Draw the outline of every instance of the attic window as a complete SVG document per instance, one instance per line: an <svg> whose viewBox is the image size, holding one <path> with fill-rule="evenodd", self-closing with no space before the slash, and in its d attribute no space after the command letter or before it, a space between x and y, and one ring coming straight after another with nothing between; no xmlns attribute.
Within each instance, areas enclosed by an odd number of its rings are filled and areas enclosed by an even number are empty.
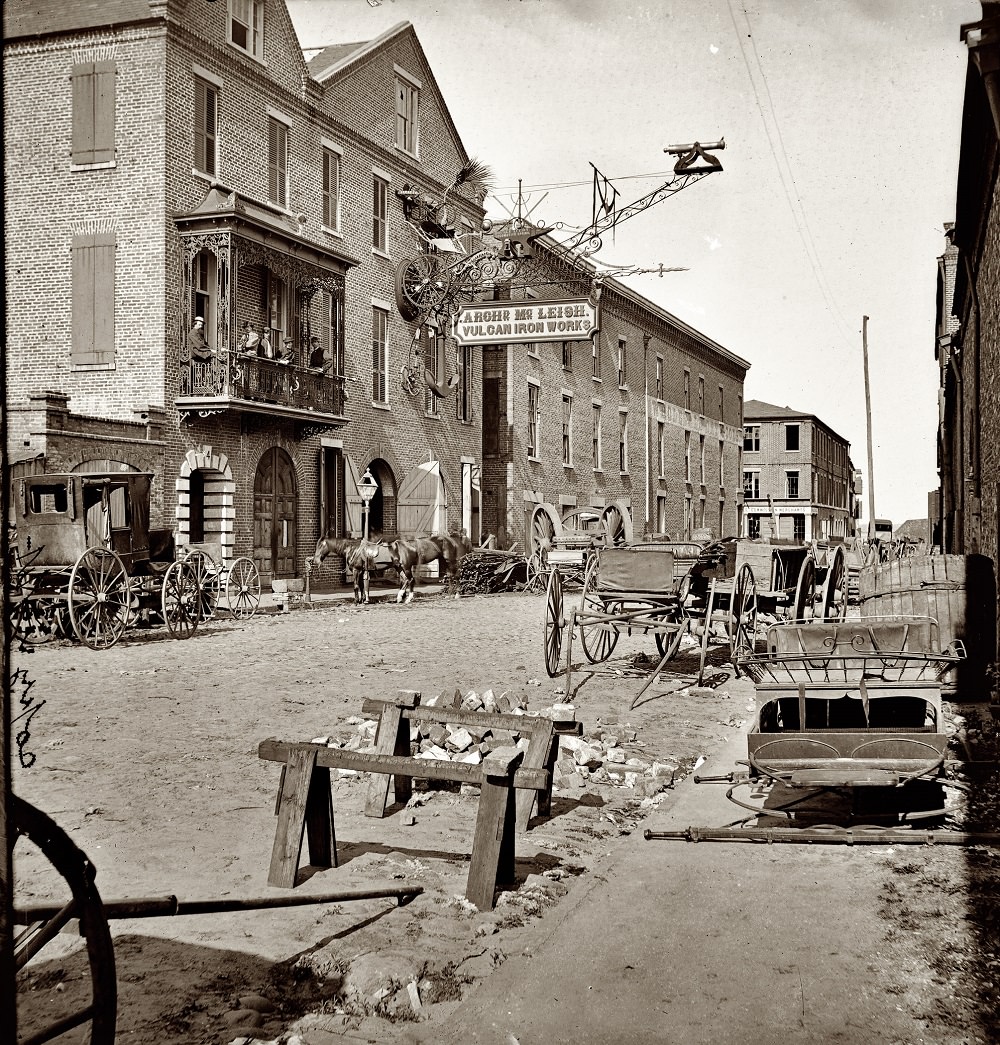
<svg viewBox="0 0 1000 1045"><path fill-rule="evenodd" d="M228 0L229 15L228 22L229 40L232 44L258 60L263 59L263 36L264 0Z"/></svg>
<svg viewBox="0 0 1000 1045"><path fill-rule="evenodd" d="M417 156L419 134L419 97L420 83L396 66L395 89L396 132L396 147L412 155Z"/></svg>

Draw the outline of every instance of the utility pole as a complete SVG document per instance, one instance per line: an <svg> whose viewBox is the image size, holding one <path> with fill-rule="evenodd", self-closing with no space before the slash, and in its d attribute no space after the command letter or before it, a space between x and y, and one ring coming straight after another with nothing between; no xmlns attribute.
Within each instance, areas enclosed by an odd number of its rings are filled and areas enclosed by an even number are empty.
<svg viewBox="0 0 1000 1045"><path fill-rule="evenodd" d="M869 512L868 535L868 540L875 539L875 508L873 466L873 445L871 403L867 333L867 326L869 318L866 314L863 318L863 327L862 334L867 427L867 452Z"/></svg>

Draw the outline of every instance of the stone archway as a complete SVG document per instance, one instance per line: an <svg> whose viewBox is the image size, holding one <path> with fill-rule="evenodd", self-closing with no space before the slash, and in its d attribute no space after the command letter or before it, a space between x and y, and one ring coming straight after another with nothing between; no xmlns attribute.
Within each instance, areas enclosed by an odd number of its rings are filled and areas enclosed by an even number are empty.
<svg viewBox="0 0 1000 1045"><path fill-rule="evenodd" d="M235 485L227 455L214 453L210 446L187 451L175 484L177 499L176 513L178 546L193 543L216 543L221 546L223 563L236 558L235 541ZM194 533L192 538L192 520Z"/></svg>

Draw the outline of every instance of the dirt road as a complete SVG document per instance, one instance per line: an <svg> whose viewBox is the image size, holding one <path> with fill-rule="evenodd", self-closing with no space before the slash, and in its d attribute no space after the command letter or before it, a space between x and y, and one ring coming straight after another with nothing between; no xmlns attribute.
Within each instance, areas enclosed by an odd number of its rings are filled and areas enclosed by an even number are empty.
<svg viewBox="0 0 1000 1045"><path fill-rule="evenodd" d="M319 893L352 886L419 885L425 892L405 907L385 899L289 909L114 922L121 1042L154 1040L160 1045L231 1042L244 1036L308 1045L344 1040L400 1042L435 1018L453 1016L458 1001L503 966L530 951L582 896L665 793L669 780L645 776L643 766L677 765L676 779L745 728L753 687L717 669L711 687L692 687L698 659L684 649L635 710L628 707L648 668L634 658L656 656L651 638L625 636L600 673L581 672L572 700L588 738L616 744L636 769L625 787L603 772L560 774L551 816L517 839L517 889L500 893L495 911L479 912L464 899L477 802L475 788L420 790L408 808L382 820L364 817L365 777L338 775L333 784L339 868L312 874L295 893ZM547 677L542 658L543 597L517 594L450 600L426 590L409 606L339 602L238 622L213 620L188 641L172 641L160 630L135 634L105 653L61 643L14 655L20 680L30 679L36 708L22 752L31 768L15 768L15 793L49 813L92 858L104 899L172 894L183 900L277 895L267 884L279 769L256 756L262 739L369 741L372 727L361 717L362 700L406 689L506 694L535 711L566 700L561 679ZM60 1014L79 995L84 964L74 937L64 934L46 948L25 984L22 1023ZM896 935L895 947L921 976L921 1004L954 1007L954 986L911 941ZM18 902L50 899L57 884L33 853L18 851ZM985 1041L970 1002L967 1035L922 1037L927 1042ZM919 894L928 905L959 902L934 883L942 867ZM869 871L892 879L891 859ZM922 927L913 894L907 908Z"/></svg>

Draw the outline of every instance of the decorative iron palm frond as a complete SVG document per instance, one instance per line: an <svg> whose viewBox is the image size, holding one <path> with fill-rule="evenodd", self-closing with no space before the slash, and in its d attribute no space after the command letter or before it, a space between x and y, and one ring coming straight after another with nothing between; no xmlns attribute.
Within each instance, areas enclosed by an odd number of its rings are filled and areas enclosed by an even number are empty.
<svg viewBox="0 0 1000 1045"><path fill-rule="evenodd" d="M446 196L459 186L469 186L475 195L485 194L490 190L493 173L491 167L472 156L458 171L453 182L446 192Z"/></svg>

